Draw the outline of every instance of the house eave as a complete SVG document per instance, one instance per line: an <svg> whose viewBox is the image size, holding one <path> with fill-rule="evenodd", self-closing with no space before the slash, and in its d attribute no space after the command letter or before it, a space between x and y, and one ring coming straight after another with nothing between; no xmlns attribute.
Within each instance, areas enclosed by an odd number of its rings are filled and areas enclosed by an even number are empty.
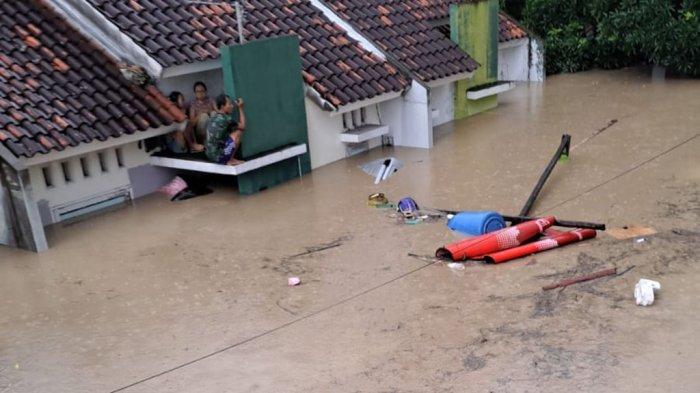
<svg viewBox="0 0 700 393"><path fill-rule="evenodd" d="M55 151L45 154L36 155L30 158L24 160L25 168L49 163L58 160L64 160L69 158L86 154L92 152L111 148L166 134L182 128L186 124L184 123L174 123L170 125L139 132L129 135L124 135L103 141L95 141L81 144L75 147L69 147L61 151Z"/></svg>
<svg viewBox="0 0 700 393"><path fill-rule="evenodd" d="M470 71L472 72L461 73L428 82L420 83L425 87L429 88L433 88L441 86L461 80L470 79L474 75L474 71Z"/></svg>
<svg viewBox="0 0 700 393"><path fill-rule="evenodd" d="M403 90L400 91L387 93L368 99L354 102L344 106L338 107L336 111L331 113L331 116L335 116L350 112L366 107L374 105L400 97L403 93Z"/></svg>
<svg viewBox="0 0 700 393"><path fill-rule="evenodd" d="M156 60L141 46L125 33L115 24L86 0L54 0L47 3L69 23L85 36L97 41L102 48L113 58L118 61L128 61L134 64L144 67L149 74L158 78L163 70L163 66Z"/></svg>
<svg viewBox="0 0 700 393"><path fill-rule="evenodd" d="M17 157L8 149L4 145L0 143L0 158L4 161L11 167L17 171L22 170L27 168L26 162L22 159Z"/></svg>
<svg viewBox="0 0 700 393"><path fill-rule="evenodd" d="M525 38L521 38L503 42L498 43L498 48L499 50L504 49L515 47L523 45L527 45L529 42L529 37L523 37Z"/></svg>
<svg viewBox="0 0 700 393"><path fill-rule="evenodd" d="M211 59L205 61L190 63L181 64L165 68L160 76L163 78L168 78L175 77L197 73L221 69L222 65L220 59Z"/></svg>

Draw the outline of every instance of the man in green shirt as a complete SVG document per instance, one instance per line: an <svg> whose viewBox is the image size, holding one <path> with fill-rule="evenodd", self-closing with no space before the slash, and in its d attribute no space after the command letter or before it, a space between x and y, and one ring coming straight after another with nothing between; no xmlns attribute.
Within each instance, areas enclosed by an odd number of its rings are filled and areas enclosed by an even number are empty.
<svg viewBox="0 0 700 393"><path fill-rule="evenodd" d="M215 163L229 165L237 165L243 162L234 158L235 153L240 145L242 136L245 129L246 123L243 100L239 99L234 102L226 95L220 95L216 100L216 111L209 121L207 128L206 153L209 160ZM232 115L235 106L238 110L238 122L233 120Z"/></svg>

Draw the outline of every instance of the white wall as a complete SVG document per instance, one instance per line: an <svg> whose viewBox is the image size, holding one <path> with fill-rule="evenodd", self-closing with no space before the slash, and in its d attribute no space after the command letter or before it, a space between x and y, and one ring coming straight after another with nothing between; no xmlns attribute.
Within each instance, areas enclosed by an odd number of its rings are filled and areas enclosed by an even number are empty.
<svg viewBox="0 0 700 393"><path fill-rule="evenodd" d="M390 126L390 136L395 139L395 134L403 128L403 110L404 100L402 96L394 99L380 103L380 110L383 124Z"/></svg>
<svg viewBox="0 0 700 393"><path fill-rule="evenodd" d="M529 62L529 39L525 38L499 44L498 65L498 79L510 81L528 81L530 77Z"/></svg>
<svg viewBox="0 0 700 393"><path fill-rule="evenodd" d="M394 138L394 145L399 146L425 148L432 148L433 144L433 133L432 122L429 107L428 90L413 80L411 88L403 98L402 119L402 127L398 128L392 127L391 131Z"/></svg>
<svg viewBox="0 0 700 393"><path fill-rule="evenodd" d="M202 81L207 85L209 98L215 99L219 94L224 93L223 74L221 69L216 69L197 73L177 76L169 78L165 78L158 81L158 88L167 96L173 91L179 91L184 94L188 102L194 98L193 86L195 82Z"/></svg>
<svg viewBox="0 0 700 393"><path fill-rule="evenodd" d="M438 126L454 120L455 82L450 83L430 89L430 101L431 121L434 126Z"/></svg>
<svg viewBox="0 0 700 393"><path fill-rule="evenodd" d="M340 116L331 117L329 112L324 111L320 108L308 98L305 98L305 102L307 119L310 155L311 157L311 164L314 169L345 157L345 144L340 141L340 135L343 131L342 120Z"/></svg>
<svg viewBox="0 0 700 393"><path fill-rule="evenodd" d="M83 201L87 201L104 195L111 194L116 190L130 190L129 169L147 164L149 159L148 153L141 149L137 141L129 144L94 152L60 161L53 161L47 164L30 167L29 172L34 198L40 206L47 206L51 210ZM52 185L48 186L45 180L43 169L45 168L49 175ZM85 160L88 176L85 176L81 163L81 158ZM100 163L99 154L104 156L104 171ZM54 222L55 217L47 221L47 217L43 213L45 224ZM68 171L69 180L65 179L63 163ZM117 156L118 149L121 153L121 166Z"/></svg>
<svg viewBox="0 0 700 393"><path fill-rule="evenodd" d="M529 43L530 47L530 55L529 78L531 81L542 82L545 80L544 58L545 54L543 45L538 38L531 38Z"/></svg>
<svg viewBox="0 0 700 393"><path fill-rule="evenodd" d="M343 124L343 115L324 111L309 99L305 97L311 163L313 169L326 165L349 156L352 149L355 153L381 146L381 138L375 138L364 143L353 145L342 142L340 134L345 131ZM365 124L380 124L380 120L376 105L365 106ZM355 110L356 126L362 125L359 110ZM351 113L346 113L346 126L352 129L352 123L350 119ZM387 124L382 111L382 124ZM380 103L380 112L382 106L386 103ZM402 100L398 98L391 101Z"/></svg>

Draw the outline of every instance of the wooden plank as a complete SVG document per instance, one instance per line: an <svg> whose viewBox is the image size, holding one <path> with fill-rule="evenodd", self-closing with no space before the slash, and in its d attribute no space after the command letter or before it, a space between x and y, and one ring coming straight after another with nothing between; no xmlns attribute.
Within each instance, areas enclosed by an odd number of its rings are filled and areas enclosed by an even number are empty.
<svg viewBox="0 0 700 393"><path fill-rule="evenodd" d="M623 227L607 229L607 233L611 236L620 240L628 239L642 236L646 236L655 234L657 232L654 228L632 225Z"/></svg>
<svg viewBox="0 0 700 393"><path fill-rule="evenodd" d="M203 161L191 160L157 156L151 156L150 161L151 165L170 168L177 169L208 173L235 176L245 173L286 160L290 158L302 155L307 153L307 144L300 144L275 152L254 159L235 166L224 165Z"/></svg>

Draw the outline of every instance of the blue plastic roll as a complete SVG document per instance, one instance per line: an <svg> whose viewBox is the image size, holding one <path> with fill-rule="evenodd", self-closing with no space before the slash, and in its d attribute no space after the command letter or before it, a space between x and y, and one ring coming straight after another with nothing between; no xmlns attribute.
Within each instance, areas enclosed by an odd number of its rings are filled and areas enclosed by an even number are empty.
<svg viewBox="0 0 700 393"><path fill-rule="evenodd" d="M505 228L506 224L502 216L496 212L490 211L467 211L465 212L460 212L450 219L447 224L450 229L466 234L475 236L485 234Z"/></svg>

